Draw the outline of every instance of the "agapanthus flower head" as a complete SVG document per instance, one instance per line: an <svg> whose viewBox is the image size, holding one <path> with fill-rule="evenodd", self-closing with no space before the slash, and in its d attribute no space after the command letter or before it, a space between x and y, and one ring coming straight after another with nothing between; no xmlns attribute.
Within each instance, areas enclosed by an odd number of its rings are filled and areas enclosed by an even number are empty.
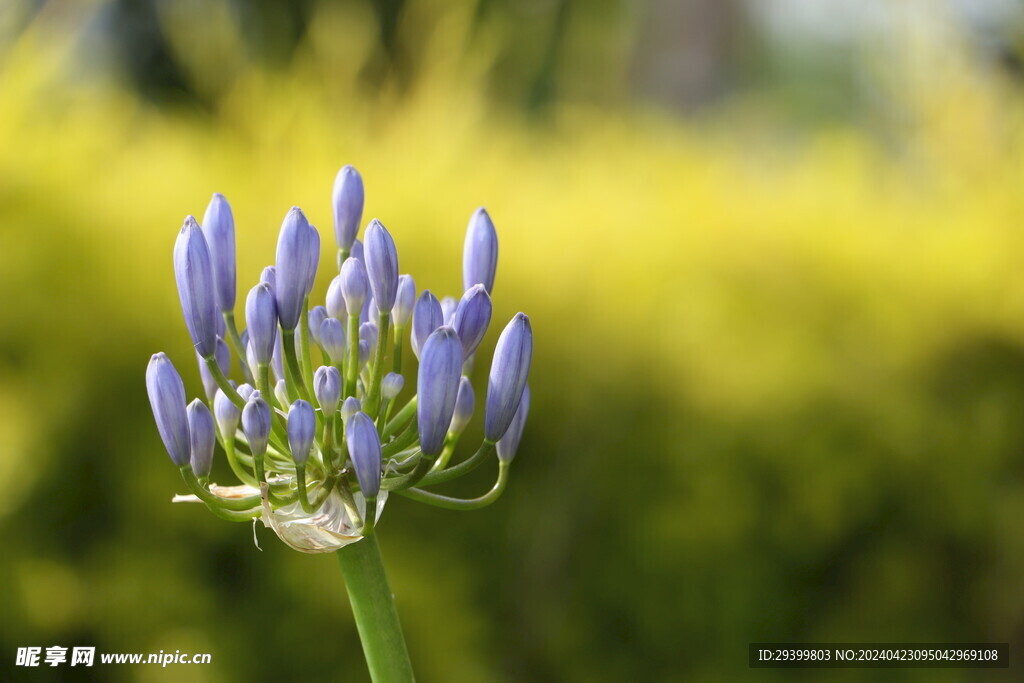
<svg viewBox="0 0 1024 683"><path fill-rule="evenodd" d="M195 476L204 477L210 475L216 442L216 427L214 418L208 407L199 399L194 399L187 409L187 417L189 425L190 441L190 463Z"/></svg>
<svg viewBox="0 0 1024 683"><path fill-rule="evenodd" d="M490 297L482 284L476 284L468 289L459 303L453 316L451 325L459 336L463 350L463 360L468 359L482 341L491 318L492 308Z"/></svg>
<svg viewBox="0 0 1024 683"><path fill-rule="evenodd" d="M151 357L146 374L147 391L160 436L171 459L179 467L189 463L191 450L184 384L169 358L163 353L157 353Z"/></svg>
<svg viewBox="0 0 1024 683"><path fill-rule="evenodd" d="M317 335L321 346L333 362L340 362L345 356L347 345L345 330L341 322L333 317L330 317L323 320Z"/></svg>
<svg viewBox="0 0 1024 683"><path fill-rule="evenodd" d="M530 393L528 384L524 389L518 408L508 428L496 445L497 454L499 459L506 462L512 462L518 449L528 415L530 404Z"/></svg>
<svg viewBox="0 0 1024 683"><path fill-rule="evenodd" d="M416 299L416 292L415 283L411 275L404 274L399 277L398 287L395 302L391 312L395 327L404 328L412 314Z"/></svg>
<svg viewBox="0 0 1024 683"><path fill-rule="evenodd" d="M364 206L364 189L362 177L355 168L350 165L346 165L337 174L332 193L335 236L339 249L350 250L356 237L361 220Z"/></svg>
<svg viewBox="0 0 1024 683"><path fill-rule="evenodd" d="M326 309L329 316L338 320L343 321L347 320L348 313L346 303L342 289L342 278L340 274L334 277L328 287L326 298Z"/></svg>
<svg viewBox="0 0 1024 683"><path fill-rule="evenodd" d="M304 464L309 458L314 441L316 426L316 420L314 411L311 404L305 400L299 399L292 404L288 412L287 425L287 435L292 457L296 463Z"/></svg>
<svg viewBox="0 0 1024 683"><path fill-rule="evenodd" d="M203 217L202 230L211 255L217 303L222 312L232 312L235 306L236 290L235 227L232 211L225 197L219 193L214 193Z"/></svg>
<svg viewBox="0 0 1024 683"><path fill-rule="evenodd" d="M485 209L481 207L475 211L469 222L465 240L463 262L463 282L465 291L477 284L482 284L489 294L492 292L495 278L498 254L498 243L496 231L493 222Z"/></svg>
<svg viewBox="0 0 1024 683"><path fill-rule="evenodd" d="M187 327L197 352L204 358L213 355L218 331L218 312L212 263L209 249L200 227L192 216L187 216L174 246L174 271L181 306Z"/></svg>
<svg viewBox="0 0 1024 683"><path fill-rule="evenodd" d="M416 487L409 497L446 507L481 507L499 496L520 442L530 402L527 380L533 345L529 319L519 313L498 338L488 381L482 440L463 456L457 453L473 431L468 426L474 415L473 360L490 324L498 239L488 215L481 208L470 221L463 254L463 293L461 300L417 291L412 275L399 273L398 253L390 233L376 218L368 224L363 241L356 238L363 211L363 185L358 173L348 166L338 174L332 196L335 235L343 262L330 281L323 306L310 300L321 255L321 236L297 207L288 212L281 225L274 265L264 268L255 287L245 286L245 330L239 333L235 320L235 227L229 204L221 195L214 195L201 226L189 216L174 245L174 272L185 322L194 343L207 400L187 405L182 380L165 354L154 355L146 372L147 389L162 442L195 496L175 498L202 501L220 516L239 521L260 519L291 547L307 552L329 552L371 534L390 493ZM467 473L495 455L502 463L497 484L485 496L463 500L423 491ZM242 486L225 487L208 481L218 441ZM407 341L420 361L411 378ZM243 357L232 363L232 349Z"/></svg>
<svg viewBox="0 0 1024 683"><path fill-rule="evenodd" d="M314 374L313 381L314 393L324 415L329 418L337 411L342 391L342 382L340 373L335 366L320 366Z"/></svg>
<svg viewBox="0 0 1024 683"><path fill-rule="evenodd" d="M365 264L370 286L377 308L382 312L389 312L394 305L398 287L399 270L397 250L390 234L378 219L373 219L365 231Z"/></svg>
<svg viewBox="0 0 1024 683"><path fill-rule="evenodd" d="M362 261L353 256L348 258L342 265L340 272L341 288L347 311L351 314L357 311L361 311L368 295L369 286L365 267Z"/></svg>
<svg viewBox="0 0 1024 683"><path fill-rule="evenodd" d="M522 313L517 313L502 332L496 345L489 376L485 415L485 437L489 440L495 442L505 434L519 406L520 400L526 385L532 358L533 344L532 328L528 317Z"/></svg>
<svg viewBox="0 0 1024 683"><path fill-rule="evenodd" d="M268 364L272 361L277 334L277 307L273 289L269 283L261 283L252 288L247 296L245 309L247 329L249 336L249 343L252 349L253 355L257 364Z"/></svg>
<svg viewBox="0 0 1024 683"><path fill-rule="evenodd" d="M436 297L428 290L424 290L417 300L414 309L410 342L415 355L419 358L422 345L433 332L444 324L444 318L441 306Z"/></svg>
<svg viewBox="0 0 1024 683"><path fill-rule="evenodd" d="M451 327L443 326L433 332L423 345L418 373L417 390L417 407L420 448L424 454L433 455L440 453L453 416L460 383L462 360L462 347L457 334Z"/></svg>
<svg viewBox="0 0 1024 683"><path fill-rule="evenodd" d="M293 207L286 216L282 224L277 247L276 262L276 279L275 292L279 319L282 327L287 330L294 329L299 319L310 278L309 272L312 260L312 230L303 212L297 207Z"/></svg>
<svg viewBox="0 0 1024 683"><path fill-rule="evenodd" d="M266 452L272 427L272 416L270 406L262 397L259 392L253 392L249 397L241 413L242 428L253 455L260 456Z"/></svg>
<svg viewBox="0 0 1024 683"><path fill-rule="evenodd" d="M382 450L378 433L371 419L364 412L356 412L347 419L345 425L346 441L358 482L364 496L368 498L377 496L380 490L382 461Z"/></svg>

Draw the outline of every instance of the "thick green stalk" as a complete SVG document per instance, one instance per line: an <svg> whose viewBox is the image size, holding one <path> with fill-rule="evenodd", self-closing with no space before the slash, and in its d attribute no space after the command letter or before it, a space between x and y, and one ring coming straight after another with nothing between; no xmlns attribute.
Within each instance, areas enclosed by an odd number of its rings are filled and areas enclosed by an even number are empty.
<svg viewBox="0 0 1024 683"><path fill-rule="evenodd" d="M402 683L414 680L413 672L390 586L388 582L375 533L343 548L337 552L370 675L374 683Z"/></svg>

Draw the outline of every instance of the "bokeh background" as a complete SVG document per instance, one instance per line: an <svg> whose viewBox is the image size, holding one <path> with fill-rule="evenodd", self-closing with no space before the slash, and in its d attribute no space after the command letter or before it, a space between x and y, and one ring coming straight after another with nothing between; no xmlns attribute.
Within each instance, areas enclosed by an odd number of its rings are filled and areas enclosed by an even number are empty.
<svg viewBox="0 0 1024 683"><path fill-rule="evenodd" d="M423 681L1013 680L1013 669L980 678L961 671L750 671L745 660L749 641L1009 641L1017 658L1024 638L1024 129L1024 8L1013 0L528 0L253 1L231 0L6 0L0 9L0 667L3 680L43 680L72 672L13 670L17 646L92 645L105 652L210 651L210 666L93 668L84 675L114 681L366 680L357 636L334 557L297 555L264 530L221 522L200 508L169 504L182 485L159 442L142 381L149 355L163 349L184 372L190 395L202 393L174 288L170 249L185 214L201 214L212 192L225 192L236 213L241 292L273 258L277 228L294 203L330 236L330 189L338 167L352 162L366 178L368 217L379 216L396 237L402 268L434 292L459 294L463 229L476 206L488 207L502 240L493 325L478 380L501 323L519 309L530 313L536 335L532 412L510 488L498 504L477 513L449 512L395 499L379 531L413 660ZM482 470L449 488L468 495L488 488L493 472ZM333 256L326 248L316 292L324 293Z"/></svg>

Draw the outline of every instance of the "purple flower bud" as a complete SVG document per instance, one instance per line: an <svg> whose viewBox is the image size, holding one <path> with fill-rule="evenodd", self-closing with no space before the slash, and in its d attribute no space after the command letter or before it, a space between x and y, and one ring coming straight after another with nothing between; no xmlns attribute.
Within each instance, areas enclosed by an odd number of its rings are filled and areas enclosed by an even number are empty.
<svg viewBox="0 0 1024 683"><path fill-rule="evenodd" d="M329 418L336 412L340 400L342 388L342 382L339 370L332 366L320 366L314 374L313 383L314 393L324 415Z"/></svg>
<svg viewBox="0 0 1024 683"><path fill-rule="evenodd" d="M216 299L221 311L229 312L234 310L236 295L236 268L234 222L232 211L225 197L215 192L206 210L202 224L202 230L210 252L216 291Z"/></svg>
<svg viewBox="0 0 1024 683"><path fill-rule="evenodd" d="M461 434L471 419L474 411L475 395L472 386L468 377L463 376L460 381L455 407L451 424L449 428L450 433Z"/></svg>
<svg viewBox="0 0 1024 683"><path fill-rule="evenodd" d="M441 300L440 304L442 311L445 326L446 325L451 325L456 309L457 311L458 301L450 296L446 296Z"/></svg>
<svg viewBox="0 0 1024 683"><path fill-rule="evenodd" d="M339 248L347 250L351 248L355 240L361 220L364 206L364 189L362 177L355 168L350 165L346 165L339 172L336 177L332 193L335 237Z"/></svg>
<svg viewBox="0 0 1024 683"><path fill-rule="evenodd" d="M308 460L314 439L316 426L316 420L314 411L310 403L301 399L294 402L288 411L287 426L287 437L292 456L296 463L303 464Z"/></svg>
<svg viewBox="0 0 1024 683"><path fill-rule="evenodd" d="M305 294L308 295L311 291L315 282L315 278L318 270L321 244L319 232L314 226L310 225L309 260L309 268L305 288Z"/></svg>
<svg viewBox="0 0 1024 683"><path fill-rule="evenodd" d="M197 351L197 358L200 375L207 398L211 401L218 387L217 383L210 371L206 362ZM230 371L231 352L226 342L222 339L218 337L215 344L215 350L214 354L217 364L226 377Z"/></svg>
<svg viewBox="0 0 1024 683"><path fill-rule="evenodd" d="M353 243L351 248L350 257L357 259L365 266L365 260L364 247L362 241L357 238Z"/></svg>
<svg viewBox="0 0 1024 683"><path fill-rule="evenodd" d="M161 352L152 356L147 368L146 377L147 391L158 430L165 447L173 462L180 467L189 463L191 446L188 420L186 410L184 386L180 376L167 356Z"/></svg>
<svg viewBox="0 0 1024 683"><path fill-rule="evenodd" d="M365 232L365 255L367 275L376 305L383 312L389 312L394 304L397 293L399 272L397 251L392 237L379 220L373 219Z"/></svg>
<svg viewBox="0 0 1024 683"><path fill-rule="evenodd" d="M359 326L359 335L360 339L365 341L371 350L376 347L379 336L379 331L376 324L372 322L366 322Z"/></svg>
<svg viewBox="0 0 1024 683"><path fill-rule="evenodd" d="M276 382L274 389L274 394L278 404L284 406L288 405L288 398L286 381L282 379Z"/></svg>
<svg viewBox="0 0 1024 683"><path fill-rule="evenodd" d="M275 266L271 265L265 267L261 273L259 282L269 284L272 290L276 289L276 270Z"/></svg>
<svg viewBox="0 0 1024 683"><path fill-rule="evenodd" d="M405 326L412 314L416 299L416 294L415 283L411 275L404 274L399 277L398 288L395 303L392 309L392 316L396 327L401 328Z"/></svg>
<svg viewBox="0 0 1024 683"><path fill-rule="evenodd" d="M369 343L365 340L360 340L358 347L358 360L359 366L358 370L361 372L365 367L370 359L371 349Z"/></svg>
<svg viewBox="0 0 1024 683"><path fill-rule="evenodd" d="M290 330L295 328L299 319L309 277L312 231L305 216L298 207L292 207L283 222L277 246L276 259L276 282L275 291L279 319L283 329Z"/></svg>
<svg viewBox="0 0 1024 683"><path fill-rule="evenodd" d="M332 362L337 363L341 362L345 358L345 354L347 347L346 336L343 325L339 320L332 318L327 318L321 323L318 335L321 346Z"/></svg>
<svg viewBox="0 0 1024 683"><path fill-rule="evenodd" d="M459 389L462 363L462 347L457 334L451 327L443 326L434 331L427 339L422 348L417 383L417 410L420 447L424 454L433 455L440 453L451 422Z"/></svg>
<svg viewBox="0 0 1024 683"><path fill-rule="evenodd" d="M361 410L361 402L353 396L346 398L341 407L340 413L344 422L347 422L350 417Z"/></svg>
<svg viewBox="0 0 1024 683"><path fill-rule="evenodd" d="M525 385L523 393L518 408L512 421L505 433L496 445L498 459L509 463L516 455L529 411L530 397L529 385Z"/></svg>
<svg viewBox="0 0 1024 683"><path fill-rule="evenodd" d="M214 407L213 412L222 437L227 440L233 439L239 423L241 412L222 390L218 389L213 400Z"/></svg>
<svg viewBox="0 0 1024 683"><path fill-rule="evenodd" d="M366 299L360 314L360 324L376 320L377 319L376 312L376 307L371 294Z"/></svg>
<svg viewBox="0 0 1024 683"><path fill-rule="evenodd" d="M368 284L366 271L363 263L354 257L349 257L343 264L340 272L341 288L347 311L351 314L362 309L367 296Z"/></svg>
<svg viewBox="0 0 1024 683"><path fill-rule="evenodd" d="M216 440L216 428L213 416L207 406L200 399L196 399L187 407L187 417L189 425L190 441L190 462L194 474L199 477L208 476L211 470Z"/></svg>
<svg viewBox="0 0 1024 683"><path fill-rule="evenodd" d="M192 216L188 216L177 238L174 249L174 272L180 301L187 327L196 349L204 359L214 353L217 334L217 324L218 314L212 265L208 246L200 228Z"/></svg>
<svg viewBox="0 0 1024 683"><path fill-rule="evenodd" d="M469 222L464 247L463 280L466 291L476 284L482 284L489 294L492 292L496 271L498 252L498 243L496 231L494 225L485 209L481 207L474 213Z"/></svg>
<svg viewBox="0 0 1024 683"><path fill-rule="evenodd" d="M266 452L272 425L271 409L265 400L260 396L259 392L254 392L248 400L241 414L242 428L251 451L253 455L258 456L262 455Z"/></svg>
<svg viewBox="0 0 1024 683"><path fill-rule="evenodd" d="M223 339L226 337L226 323L224 317L221 315L216 315L215 322L217 336Z"/></svg>
<svg viewBox="0 0 1024 683"><path fill-rule="evenodd" d="M502 332L497 342L490 370L485 409L485 438L494 443L504 435L516 413L527 381L533 350L533 336L529 319L524 313L517 313Z"/></svg>
<svg viewBox="0 0 1024 683"><path fill-rule="evenodd" d="M314 306L309 312L308 318L310 338L319 345L323 346L320 339L319 331L322 323L328 316L327 309L323 306Z"/></svg>
<svg viewBox="0 0 1024 683"><path fill-rule="evenodd" d="M256 393L255 389L247 383L243 383L237 387L237 392L243 400L248 401L254 393Z"/></svg>
<svg viewBox="0 0 1024 683"><path fill-rule="evenodd" d="M364 497L369 498L376 497L380 490L382 457L382 452L379 436L372 420L364 412L357 412L346 420L345 427L345 436L348 447L349 455L352 461L356 476Z"/></svg>
<svg viewBox="0 0 1024 683"><path fill-rule="evenodd" d="M395 398L401 391L404 386L404 377L398 373L390 372L383 378L381 388L381 394L384 399L391 400Z"/></svg>
<svg viewBox="0 0 1024 683"><path fill-rule="evenodd" d="M491 317L492 307L490 297L483 285L474 285L466 291L453 316L452 325L459 336L463 349L463 360L467 359L476 349L484 337Z"/></svg>
<svg viewBox="0 0 1024 683"><path fill-rule="evenodd" d="M416 357L420 358L420 350L423 344L433 331L444 324L441 306L435 296L428 290L424 290L417 300L414 309L411 336L411 345Z"/></svg>
<svg viewBox="0 0 1024 683"><path fill-rule="evenodd" d="M252 344L247 342L243 339L243 344L245 345L246 355L246 362L250 372L254 377L258 375L259 362Z"/></svg>
<svg viewBox="0 0 1024 683"><path fill-rule="evenodd" d="M256 362L260 364L270 363L272 359L277 335L277 308L273 289L267 282L257 285L250 290L246 300L246 321L249 334L249 340Z"/></svg>
<svg viewBox="0 0 1024 683"><path fill-rule="evenodd" d="M342 277L339 275L332 279L329 285L326 296L326 309L329 316L338 320L343 321L347 320L347 308L344 296L342 290Z"/></svg>

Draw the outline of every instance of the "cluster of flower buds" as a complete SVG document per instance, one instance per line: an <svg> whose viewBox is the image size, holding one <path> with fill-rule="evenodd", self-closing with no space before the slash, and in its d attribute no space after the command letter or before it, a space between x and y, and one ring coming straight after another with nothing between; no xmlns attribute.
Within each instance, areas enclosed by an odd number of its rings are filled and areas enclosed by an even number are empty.
<svg viewBox="0 0 1024 683"><path fill-rule="evenodd" d="M332 194L338 269L327 290L325 305L311 305L310 296L320 259L321 236L298 207L290 209L281 227L274 266L267 266L244 302L246 331L239 333L235 318L236 294L235 229L231 208L223 195L214 194L201 224L187 216L174 248L174 272L185 322L194 344L207 401L187 402L183 382L169 358L161 352L151 358L145 379L160 437L191 493L174 500L203 503L218 516L233 521L261 520L292 547L307 552L329 552L371 533L390 492L449 509L475 509L493 502L504 490L529 409L528 375L534 343L529 318L518 312L499 335L488 378L482 442L468 458L453 459L455 448L473 413L475 400L471 380L474 354L490 324L498 248L496 230L482 207L470 219L464 249L462 298L438 298L426 289L418 295L412 276L399 274L398 253L389 231L376 218L366 227L362 243L357 237L365 200L362 177L349 165L339 171ZM452 498L427 489L473 471L497 454L498 480L485 495L471 499ZM221 486L209 481L217 443L240 484ZM404 399L403 354L407 334L418 364L415 384ZM229 378L237 364L239 383Z"/></svg>

